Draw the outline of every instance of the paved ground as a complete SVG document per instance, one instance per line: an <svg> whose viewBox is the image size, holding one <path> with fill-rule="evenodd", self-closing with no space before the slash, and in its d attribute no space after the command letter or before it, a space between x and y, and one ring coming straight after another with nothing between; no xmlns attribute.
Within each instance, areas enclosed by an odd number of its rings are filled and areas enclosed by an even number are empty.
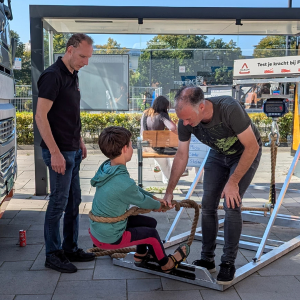
<svg viewBox="0 0 300 300"><path fill-rule="evenodd" d="M110 258L104 257L88 263L76 263L79 270L73 274L61 274L44 267L44 253L43 228L44 216L47 205L47 197L34 197L34 162L32 150L20 150L18 154L19 176L15 186L16 190L14 195L0 221L0 300L15 299L19 300L36 299L43 300L78 299L144 299L169 300L184 299L213 299L272 300L299 299L300 289L300 249L296 249L275 262L258 271L224 292L220 292L185 283L113 266ZM81 170L82 202L80 209L80 225L79 240L81 248L88 248L92 245L87 231L89 222L88 213L91 207L94 190L90 186L89 181L105 157L97 151L89 148L89 157L83 162ZM300 216L300 195L298 191L300 184L300 179L293 175L292 182L284 200L280 213ZM270 161L268 149L264 149L262 161L252 184L259 186L267 186L270 179ZM283 183L292 159L288 149L282 149L278 152L277 175L278 188ZM245 195L244 206L260 206L268 200L268 191L250 187ZM153 172L153 159L146 159L144 170L144 186L162 188L165 186L160 181L160 175ZM164 213L151 213L159 222L158 228L162 238L164 238L175 216L175 211ZM288 240L299 235L300 229L283 228L276 226L272 231L270 238L278 240ZM182 178L178 186L175 199L183 199L194 177L194 171L187 177ZM181 219L175 233L181 233L190 229L193 215L192 210L187 210ZM244 224L243 233L249 235L262 236L265 226L260 224L248 222ZM252 259L255 253L249 250L240 250L238 256L236 264L240 267ZM27 246L23 248L18 246L18 232L21 228L27 230ZM132 177L137 180L137 157L135 153L132 160L127 166ZM194 242L188 262L198 258L201 247L201 242ZM202 185L199 183L191 199L201 201L202 191ZM223 246L219 245L216 251L216 262L219 263Z"/></svg>

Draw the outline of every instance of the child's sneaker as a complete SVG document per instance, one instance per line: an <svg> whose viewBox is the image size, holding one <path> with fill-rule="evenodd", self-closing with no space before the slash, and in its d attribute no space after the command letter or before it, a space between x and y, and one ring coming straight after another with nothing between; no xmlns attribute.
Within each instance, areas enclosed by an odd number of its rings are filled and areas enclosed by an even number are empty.
<svg viewBox="0 0 300 300"><path fill-rule="evenodd" d="M157 173L161 171L160 167L159 166L155 166L154 168L154 172Z"/></svg>

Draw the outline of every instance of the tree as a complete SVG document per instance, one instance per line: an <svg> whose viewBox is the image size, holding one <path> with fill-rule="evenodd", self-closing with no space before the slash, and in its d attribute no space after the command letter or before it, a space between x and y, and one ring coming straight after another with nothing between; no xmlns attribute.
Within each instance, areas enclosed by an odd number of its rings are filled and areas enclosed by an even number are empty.
<svg viewBox="0 0 300 300"><path fill-rule="evenodd" d="M258 58L269 57L285 56L286 54L286 37L284 36L268 36L266 37L261 39L259 43L255 46L254 53L254 57ZM296 37L289 37L291 42L291 50L289 50L289 55L297 55L296 50Z"/></svg>
<svg viewBox="0 0 300 300"><path fill-rule="evenodd" d="M140 57L138 71L140 75L140 80L135 80L142 86L149 86L153 82L159 82L165 89L164 94L168 93L170 89L178 88L180 85L173 82L181 81L198 76L202 76L209 84L228 84L232 83L232 72L234 59L242 58L241 48L240 50L232 40L228 44L221 39L213 39L207 43L207 37L202 35L157 35L147 43L147 47ZM179 73L179 66L185 66L185 73Z"/></svg>
<svg viewBox="0 0 300 300"><path fill-rule="evenodd" d="M22 62L22 69L20 70L14 70L14 74L15 80L18 85L30 85L31 83L31 52L29 51L25 51L23 42L20 42L20 38L17 32L16 32L12 30L10 32L11 37L15 38L17 42L16 52L15 57L17 57L21 58Z"/></svg>
<svg viewBox="0 0 300 300"><path fill-rule="evenodd" d="M215 84L231 84L233 77L233 63L235 59L242 58L242 52L240 48L236 46L236 43L231 40L227 43L220 39L212 39L208 44L208 48L214 49L213 53L215 58L217 58L219 67L214 68L213 74L213 79Z"/></svg>
<svg viewBox="0 0 300 300"><path fill-rule="evenodd" d="M121 48L119 43L113 39L112 38L108 38L108 40L106 44L102 45L95 45L95 48L98 50L95 50L95 54L124 54L128 53L128 49L124 47L122 48Z"/></svg>
<svg viewBox="0 0 300 300"><path fill-rule="evenodd" d="M71 34L67 33L62 33L58 34L55 34L53 37L53 53L65 53L66 51L66 45L71 36Z"/></svg>
<svg viewBox="0 0 300 300"><path fill-rule="evenodd" d="M15 56L17 57L21 57L23 55L24 49L24 45L21 41L20 43L20 37L18 33L12 30L10 30L10 34L11 38L14 38L16 40L17 44L16 52Z"/></svg>
<svg viewBox="0 0 300 300"><path fill-rule="evenodd" d="M68 41L71 36L71 34L67 33L62 33L58 34L54 34L53 37L53 52L54 54L65 53L66 47L66 45ZM49 65L49 36L47 31L45 29L44 32L44 64L46 69Z"/></svg>

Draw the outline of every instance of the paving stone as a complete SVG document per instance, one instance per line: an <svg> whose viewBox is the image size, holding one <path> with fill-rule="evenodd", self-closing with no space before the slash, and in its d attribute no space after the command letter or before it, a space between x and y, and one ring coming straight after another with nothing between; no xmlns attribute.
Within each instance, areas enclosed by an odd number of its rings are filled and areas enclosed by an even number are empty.
<svg viewBox="0 0 300 300"><path fill-rule="evenodd" d="M19 251L15 252L19 229L27 230L27 239L32 244L39 243L39 247L43 247L43 218L38 220L39 224L31 216L46 209L48 201L43 197L33 196L34 171L28 171L28 168L33 168L33 155L23 156L19 155L18 160L22 157L23 161L19 165L19 186L30 178L27 188L22 187L18 188L0 222L0 272L17 272L22 273L22 267L27 270L29 262L35 259L34 263L28 273L48 273L54 272L55 276L60 276L57 294L56 290L53 299L84 299L88 296L92 299L107 298L107 294L112 299L126 299L126 284L119 295L114 289L118 284L113 284L113 288L107 288L106 282L119 282L111 279L120 279L122 283L127 279L128 292L128 299L138 298L145 299L195 299L233 299L253 300L258 299L298 299L299 292L300 276L298 265L300 258L297 249L259 271L268 277L259 276L257 272L236 285L242 293L238 299L234 288L220 292L181 282L119 267L113 265L110 258L104 257L92 262L82 263L75 263L79 271L73 274L61 274L44 267L45 255L44 248L39 252L37 258L27 258L33 255L33 248L25 247L26 251L20 260L9 262L2 256L13 249L12 257L19 256ZM88 171L81 170L80 175L82 179L82 203L80 207L80 219L79 246L84 249L89 248L93 245L87 232L89 225L88 213L91 208L95 188L91 188L89 181L101 163L106 159L100 152L96 144L94 148L90 148L88 159L83 162L82 167L92 168ZM269 186L270 174L269 149L264 149L263 158L267 163L261 164L253 180L253 184ZM243 204L249 206L259 206L268 199L268 190L256 190L250 187L245 194ZM163 240L177 214L174 210L165 214L159 213L151 213L158 221L157 229ZM289 192L284 199L280 212L300 216L300 211L299 207L300 195ZM153 166L153 160L144 160L144 167L145 171L144 182L145 186L166 187L161 181L161 174L156 175L152 172ZM286 152L279 152L279 160L284 162L277 164L276 187L281 187L292 157ZM173 235L190 230L194 210L188 209L183 215ZM300 234L297 230L275 227L272 231L270 238L275 239L288 239ZM14 292L1 297L9 297L4 299L51 299L51 294L43 290L39 296L44 298L35 298L35 295ZM179 181L178 187L183 193L174 193L176 200L183 200L195 175L191 175ZM266 225L245 224L242 234L257 235L262 235ZM240 249L237 259L237 266L244 264L247 260L251 260L256 252ZM194 241L188 261L199 259L202 243ZM137 156L135 151L132 161L127 166L133 179L137 181ZM198 184L192 196L196 201L201 200L203 193L203 184ZM300 178L294 177L289 187L298 190ZM216 258L217 264L222 253L222 245L217 245ZM173 253L177 246L167 249L167 253ZM161 281L162 285L164 291L156 291ZM95 266L94 280L90 279ZM13 225L14 223L20 225L24 224L23 228ZM225 212L219 212L220 219ZM22 214L26 217L26 221L22 218ZM8 270L14 268L19 271ZM44 270L38 272L32 270ZM287 275L299 275L294 277ZM113 289L114 294L110 294ZM31 159L32 163L27 161Z"/></svg>
<svg viewBox="0 0 300 300"><path fill-rule="evenodd" d="M43 225L37 225L37 227L40 227L40 230L31 230L32 226L26 231L27 245L36 244L44 244L44 236Z"/></svg>
<svg viewBox="0 0 300 300"><path fill-rule="evenodd" d="M282 276L289 275L299 275L300 277L300 250L299 248L283 256L265 267L257 271L262 276L274 276L278 275Z"/></svg>
<svg viewBox="0 0 300 300"><path fill-rule="evenodd" d="M93 269L95 268L96 260L92 261L86 262L73 262L73 263L77 268L79 270L84 270Z"/></svg>
<svg viewBox="0 0 300 300"><path fill-rule="evenodd" d="M0 226L4 225L8 225L11 221L13 219L2 219L1 217L0 222Z"/></svg>
<svg viewBox="0 0 300 300"><path fill-rule="evenodd" d="M42 212L41 209L29 209L31 210L25 209L20 210L10 223L10 225L18 224L19 226L30 224L38 224L42 225L44 224L45 216L45 212Z"/></svg>
<svg viewBox="0 0 300 300"><path fill-rule="evenodd" d="M7 261L12 261L35 260L37 257L42 248L42 245L28 245L25 247L21 247L15 244L8 244L4 245L0 245L0 256L2 260Z"/></svg>
<svg viewBox="0 0 300 300"><path fill-rule="evenodd" d="M15 299L13 300L51 300L52 296L52 294L48 294L50 295L17 295Z"/></svg>
<svg viewBox="0 0 300 300"><path fill-rule="evenodd" d="M126 280L102 280L100 281L63 281L58 283L53 296L51 300L80 300L84 299L95 300L101 299L110 300L126 300Z"/></svg>
<svg viewBox="0 0 300 300"><path fill-rule="evenodd" d="M79 270L75 273L71 273L71 274L66 273L62 273L60 277L59 281L70 281L87 280L92 280L93 274L93 270ZM1 267L0 269L1 271Z"/></svg>
<svg viewBox="0 0 300 300"><path fill-rule="evenodd" d="M153 291L162 290L162 284L160 279L129 279L131 280L127 280L127 291L130 292L140 292Z"/></svg>
<svg viewBox="0 0 300 300"><path fill-rule="evenodd" d="M203 300L203 299L199 291L193 290L191 291L176 291L176 293L169 291L162 291L142 292L128 292L128 300L137 300L135 299L151 300L155 299L156 300L180 300L184 299L193 300Z"/></svg>
<svg viewBox="0 0 300 300"><path fill-rule="evenodd" d="M82 198L82 202L92 202L93 201L93 197L95 196L87 195L83 195Z"/></svg>
<svg viewBox="0 0 300 300"><path fill-rule="evenodd" d="M284 300L299 299L300 289L300 282L293 276L273 276L267 277L251 275L235 285L235 288L242 300L260 300L264 299L279 300Z"/></svg>
<svg viewBox="0 0 300 300"><path fill-rule="evenodd" d="M25 198L20 199L16 199L16 198L11 199L7 209L10 209L16 207L20 207L25 210L26 209L36 209L43 208L45 204L46 200L35 199L31 199L33 194L34 193L30 194L29 192L28 199L23 199ZM30 190L29 188L28 190Z"/></svg>
<svg viewBox="0 0 300 300"><path fill-rule="evenodd" d="M0 271L1 293L2 295L23 294L50 294L54 292L60 273L50 270L48 271Z"/></svg>
<svg viewBox="0 0 300 300"><path fill-rule="evenodd" d="M14 300L15 299L15 295L0 295L0 300Z"/></svg>
<svg viewBox="0 0 300 300"><path fill-rule="evenodd" d="M230 288L222 292L210 289L201 290L200 292L202 296L203 300L239 300L241 299L236 291L233 287Z"/></svg>
<svg viewBox="0 0 300 300"><path fill-rule="evenodd" d="M33 224L29 227L28 231L42 231L42 233L44 229L44 225L40 224Z"/></svg>
<svg viewBox="0 0 300 300"><path fill-rule="evenodd" d="M1 220L6 219L10 219L10 220L14 218L21 209L21 207L20 207L13 209L9 208L9 209L7 208L4 212L2 218L1 216Z"/></svg>
<svg viewBox="0 0 300 300"><path fill-rule="evenodd" d="M0 228L0 238L5 237L5 238L9 237L13 238L18 238L19 236L19 230L27 230L30 226L30 224L25 224L21 226L19 225L13 225L7 224L9 225L1 225Z"/></svg>
<svg viewBox="0 0 300 300"><path fill-rule="evenodd" d="M31 268L29 269L32 271L49 270L49 269L44 266L45 262L45 246L42 246L42 248L34 262Z"/></svg>
<svg viewBox="0 0 300 300"><path fill-rule="evenodd" d="M129 279L150 278L158 278L158 276L157 276L143 272L141 272L121 267L113 265L112 259L110 258L105 258L107 257L100 259L96 259L96 265L95 267L93 279L125 279L123 278Z"/></svg>
<svg viewBox="0 0 300 300"><path fill-rule="evenodd" d="M7 261L2 264L0 268L0 271L28 271L31 267L33 263L33 261L25 261L11 262Z"/></svg>

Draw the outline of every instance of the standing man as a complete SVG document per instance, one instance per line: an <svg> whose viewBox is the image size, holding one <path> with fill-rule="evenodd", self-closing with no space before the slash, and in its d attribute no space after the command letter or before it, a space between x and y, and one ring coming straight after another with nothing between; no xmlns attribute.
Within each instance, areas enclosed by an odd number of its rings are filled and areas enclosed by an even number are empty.
<svg viewBox="0 0 300 300"><path fill-rule="evenodd" d="M36 123L42 137L41 143L43 159L49 169L50 179L50 188L51 192L45 217L44 232L46 252L45 266L64 273L72 273L77 271L77 267L70 262L94 260L94 254L85 252L78 247L79 211L79 206L81 202L81 194L79 174L80 162L87 157L87 150L80 135L81 128L80 113L80 94L78 76L79 69L86 65L93 52L93 40L85 34L73 34L67 43L65 55L59 59L42 73L38 81L39 90L37 108L35 117ZM60 221L64 211L63 230L63 243L61 243L60 230Z"/></svg>
<svg viewBox="0 0 300 300"><path fill-rule="evenodd" d="M234 265L238 250L238 245L242 229L241 204L242 198L256 171L261 157L261 145L260 134L245 111L237 101L231 97L227 96L213 97L205 100L203 92L200 87L182 87L175 96L175 108L179 121L178 127L179 145L174 161L169 182L164 199L170 204L173 197L173 191L181 175L185 170L188 160L189 146L191 134L195 135L201 142L211 147L210 153L204 168L204 174L202 206L202 246L201 259L193 262L193 264L206 268L212 273L216 271L214 260L218 227L218 219L217 208L221 198L225 198L224 205L225 214L224 233L225 243L221 260L220 271L217 277L218 284L230 284L234 277L235 271Z"/></svg>

